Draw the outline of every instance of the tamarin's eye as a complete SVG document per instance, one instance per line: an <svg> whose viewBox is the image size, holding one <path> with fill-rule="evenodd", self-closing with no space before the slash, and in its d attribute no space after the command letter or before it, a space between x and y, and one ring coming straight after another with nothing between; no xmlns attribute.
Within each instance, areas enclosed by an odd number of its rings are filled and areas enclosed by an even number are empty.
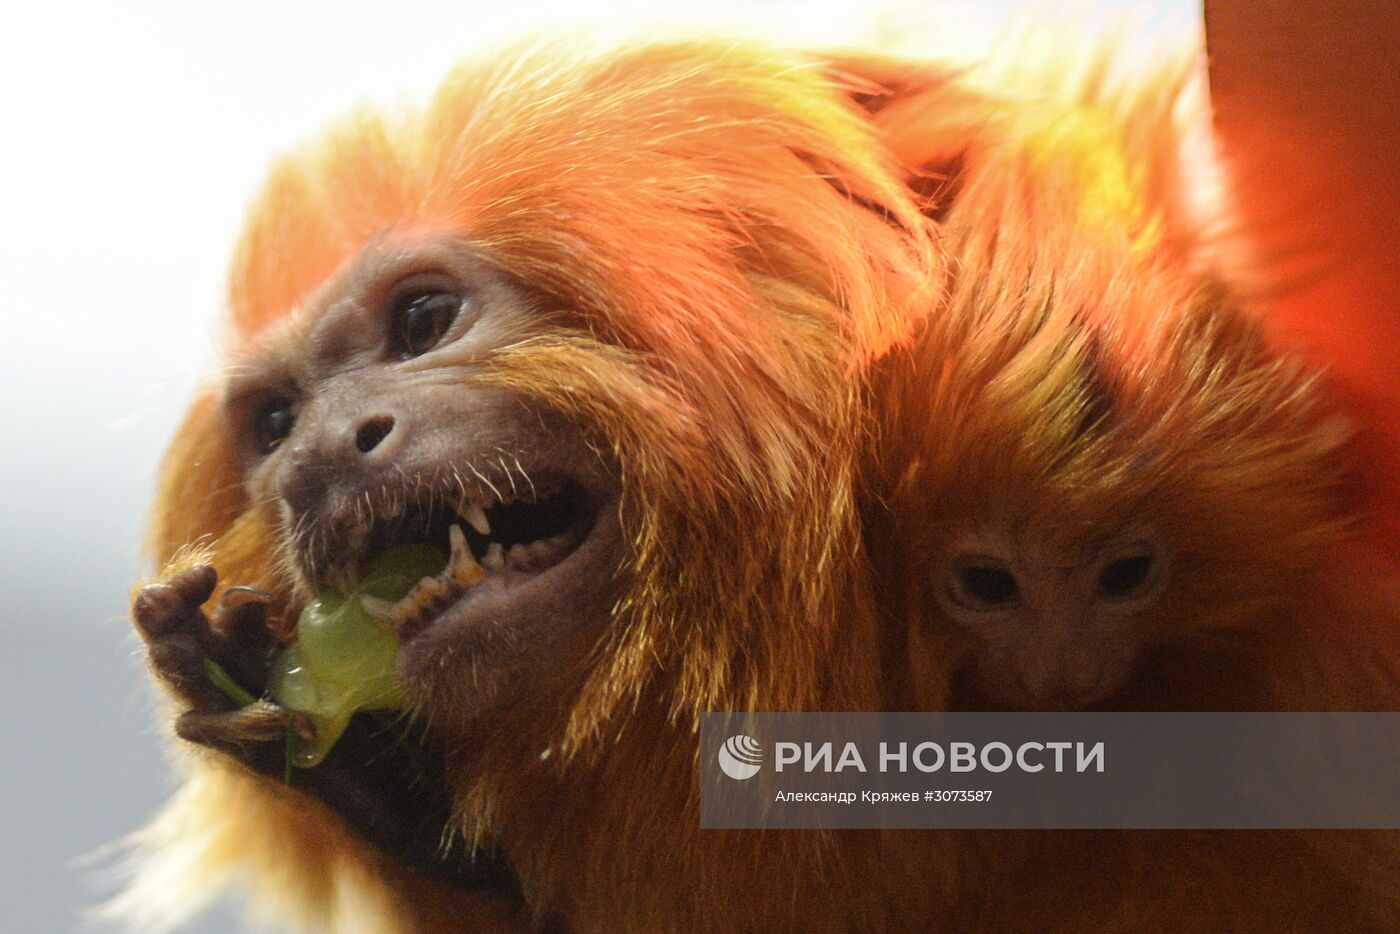
<svg viewBox="0 0 1400 934"><path fill-rule="evenodd" d="M460 296L447 292L419 292L405 295L396 302L392 314L392 338L401 357L406 359L423 354L437 345L458 313L462 303Z"/></svg>
<svg viewBox="0 0 1400 934"><path fill-rule="evenodd" d="M955 569L951 588L951 595L955 602L969 609L980 610L1000 609L1014 605L1019 600L1019 589L1014 575L1006 568L981 561L962 561Z"/></svg>
<svg viewBox="0 0 1400 934"><path fill-rule="evenodd" d="M253 426L260 453L264 455L271 454L290 433L294 422L292 402L289 398L280 396L263 403L257 410L253 419Z"/></svg>
<svg viewBox="0 0 1400 934"><path fill-rule="evenodd" d="M1153 566L1153 555L1149 552L1141 552L1116 559L1105 565L1099 573L1097 584L1100 593L1110 599L1120 600L1136 596L1145 586L1149 580Z"/></svg>

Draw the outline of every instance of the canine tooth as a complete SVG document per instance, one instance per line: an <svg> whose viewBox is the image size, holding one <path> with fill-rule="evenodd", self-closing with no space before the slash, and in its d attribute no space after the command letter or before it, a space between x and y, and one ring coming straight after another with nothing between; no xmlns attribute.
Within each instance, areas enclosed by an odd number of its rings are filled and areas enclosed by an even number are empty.
<svg viewBox="0 0 1400 934"><path fill-rule="evenodd" d="M483 535L489 535L491 530L485 512L479 503L472 501L461 504L458 508L459 515L469 523L474 530Z"/></svg>
<svg viewBox="0 0 1400 934"><path fill-rule="evenodd" d="M451 581L460 591L464 591L478 582L484 577L486 572L475 560L468 551L463 561L457 566L450 568Z"/></svg>
<svg viewBox="0 0 1400 934"><path fill-rule="evenodd" d="M360 605L372 618L381 623L390 623L394 619L396 606L394 602L374 597L363 593L359 598Z"/></svg>
<svg viewBox="0 0 1400 934"><path fill-rule="evenodd" d="M450 552L447 570L451 570L457 567L461 561L464 553L469 553L464 532L458 524L449 525L448 533Z"/></svg>
<svg viewBox="0 0 1400 934"><path fill-rule="evenodd" d="M465 535L460 526L454 525L449 527L449 539L451 547L451 554L447 566L440 576L440 578L454 583L463 588L469 587L480 579L484 573L467 545Z"/></svg>
<svg viewBox="0 0 1400 934"><path fill-rule="evenodd" d="M491 543L481 561L481 565L487 569L498 570L504 567L505 563L505 553L502 545L498 542Z"/></svg>

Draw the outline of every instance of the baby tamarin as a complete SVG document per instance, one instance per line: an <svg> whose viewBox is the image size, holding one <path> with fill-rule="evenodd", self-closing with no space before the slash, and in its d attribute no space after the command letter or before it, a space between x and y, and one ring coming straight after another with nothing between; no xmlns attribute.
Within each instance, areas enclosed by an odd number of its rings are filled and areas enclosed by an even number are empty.
<svg viewBox="0 0 1400 934"><path fill-rule="evenodd" d="M909 706L920 709L1288 710L1397 708L1400 703L1400 611L1382 563L1355 550L1351 431L1336 415L1319 375L1272 351L1231 290L1211 270L1209 253L1183 209L1171 99L1185 88L1185 71L1137 99L1053 99L1035 108L988 106L971 118L897 93L880 117L917 181L931 182L929 207L951 256L947 302L910 349L886 360L875 395L882 414L868 544L885 579L880 592L907 643ZM981 854L985 869L967 869L968 895L987 928L1153 930L1394 929L1395 836L1391 833L980 833L968 854Z"/></svg>
<svg viewBox="0 0 1400 934"><path fill-rule="evenodd" d="M1245 701L1248 684L1215 684L1202 670L1179 683L1164 682L1157 649L1224 655L1246 653L1321 610L1316 595L1344 542L1355 499L1349 486L1347 427L1334 416L1310 373L1268 352L1255 325L1229 309L1219 288L1104 264L1105 258L1060 236L1055 240L1072 265L1043 279L1031 263L1012 281L973 277L954 291L993 289L1017 299L955 311L935 325L910 358L898 407L885 435L901 469L892 479L890 519L918 620L912 642L927 672L915 681L952 696L924 701L935 706L1062 710L1096 706L1212 709Z"/></svg>
<svg viewBox="0 0 1400 934"><path fill-rule="evenodd" d="M1347 429L1330 411L1312 376L1268 351L1256 326L1232 308L1222 286L1151 266L1137 242L1102 223L1076 234L1077 213L1054 218L1057 204L1029 200L1024 214L999 203L1003 233L985 255L985 218L969 219L982 193L977 167L968 167L959 200L948 214L949 242L960 263L947 316L933 323L890 386L886 450L899 471L890 477L891 541L900 542L911 597L921 609L913 645L965 695L951 700L963 708L1070 709L1108 703L1126 691L1150 703L1209 709L1216 687L1195 678L1150 702L1138 679L1154 677L1141 667L1156 646L1219 647L1286 623L1313 596L1317 577L1343 539L1349 512ZM1046 264L1041 243L1053 243L1059 262ZM915 681L933 686L942 679L932 672ZM979 232L963 239L961 223Z"/></svg>
<svg viewBox="0 0 1400 934"><path fill-rule="evenodd" d="M1217 218L1192 216L1193 174L1209 167L1190 136L1204 117L1189 61L1180 60L1131 84L1068 79L1039 108L988 101L972 116L930 103L937 94L897 93L877 118L900 157L937 181L931 202L951 258L947 303L908 353L892 355L878 392L882 423L879 464L892 536L874 535L875 548L894 541L911 598L947 641L938 668L959 671L961 685L992 706L1069 709L1103 703L1130 686L1145 649L1165 644L1227 649L1316 613L1319 590L1352 592L1363 578L1378 609L1354 624L1362 630L1389 612L1394 575L1381 554L1360 555L1353 533L1361 507L1352 434L1319 373L1269 346L1260 324L1215 268ZM1212 709L1192 688L1170 703ZM1099 77L1112 66L1103 61L1084 70Z"/></svg>
<svg viewBox="0 0 1400 934"><path fill-rule="evenodd" d="M167 454L152 538L163 580L137 591L133 611L188 755L183 789L147 837L150 863L127 902L143 918L188 912L199 893L237 871L284 921L407 931L558 920L572 930L810 929L873 925L928 904L935 890L912 882L929 867L879 846L873 835L700 833L697 812L697 721L706 710L880 709L879 637L855 505L856 455L869 427L862 382L870 361L907 336L933 277L932 234L847 91L816 59L732 43L676 42L589 53L545 44L466 64L425 109L398 122L364 115L278 165L253 211L233 268L226 373L193 407ZM446 545L461 535L487 574L408 620L392 619L409 727L361 716L321 766L284 775L286 711L266 702L240 708L203 677L213 661L253 694L263 691L267 662L310 594L351 591L373 557L405 541Z"/></svg>

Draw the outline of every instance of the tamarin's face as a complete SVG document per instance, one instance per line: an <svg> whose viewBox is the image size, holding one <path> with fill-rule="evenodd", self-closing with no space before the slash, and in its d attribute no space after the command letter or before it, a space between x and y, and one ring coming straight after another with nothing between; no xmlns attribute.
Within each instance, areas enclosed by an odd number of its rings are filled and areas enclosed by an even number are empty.
<svg viewBox="0 0 1400 934"><path fill-rule="evenodd" d="M991 520L973 528L950 549L934 572L937 577L935 597L946 616L978 643L966 674L989 700L1012 707L1075 707L1093 704L1119 691L1128 679L1140 647L1159 635L1163 620L1155 610L1172 574L1168 544L1150 525L1111 530L1070 543L1046 530L1018 528L1013 522Z"/></svg>
<svg viewBox="0 0 1400 934"><path fill-rule="evenodd" d="M1115 316L1050 311L983 320L933 336L919 352L924 375L905 387L906 405L891 437L922 438L891 499L897 537L916 558L907 573L918 581L923 611L910 636L920 677L953 691L953 706L1052 710L1134 703L1159 649L1237 637L1286 622L1285 613L1322 561L1344 522L1343 465L1336 454L1346 432L1320 411L1307 376L1265 353L1255 329L1216 296L1132 288L1115 295Z"/></svg>
<svg viewBox="0 0 1400 934"><path fill-rule="evenodd" d="M373 557L394 545L422 541L448 550L450 528L457 526L487 576L467 589L452 582L447 598L396 624L403 672L410 680L441 665L444 651L471 657L475 677L458 688L489 694L508 673L551 655L561 642L605 615L621 546L618 519L619 487L613 465L568 418L478 381L493 352L527 339L559 317L542 298L506 275L460 237L383 237L368 245L292 317L266 334L235 363L223 407L252 499L274 506L282 522L284 556L308 593L332 586L347 592Z"/></svg>
<svg viewBox="0 0 1400 934"><path fill-rule="evenodd" d="M231 273L232 342L219 436L176 452L168 476L207 477L217 448L238 473L240 497L167 511L209 515L167 534L172 548L204 535L216 540L212 563L230 565L228 527L271 529L280 567L257 568L248 583L286 595L284 618L321 590L348 591L376 555L399 543L465 544L484 569L430 585L390 622L409 708L484 772L591 738L643 692L671 711L723 709L771 690L787 704L823 688L830 643L850 630L863 567L843 557L837 572L809 572L856 551L851 462L862 425L859 372L918 319L934 250L922 217L846 94L822 70L763 53L680 42L561 61L545 47L466 64L426 107L398 123L362 116L277 166L253 211ZM202 410L191 421L207 439Z"/></svg>

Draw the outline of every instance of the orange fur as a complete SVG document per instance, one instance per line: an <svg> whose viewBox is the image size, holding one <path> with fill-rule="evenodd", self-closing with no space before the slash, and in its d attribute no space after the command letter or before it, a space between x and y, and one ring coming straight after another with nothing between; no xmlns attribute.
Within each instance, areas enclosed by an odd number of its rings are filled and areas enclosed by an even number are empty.
<svg viewBox="0 0 1400 934"><path fill-rule="evenodd" d="M602 636L560 661L560 683L524 701L486 735L467 735L448 692L422 713L457 742L451 773L460 834L497 843L520 876L528 915L582 930L957 930L1306 928L1342 915L1359 925L1387 918L1386 866L1351 872L1345 854L1380 852L1369 837L1190 834L750 833L698 831L695 730L702 711L941 707L958 648L908 583L959 516L1008 500L1037 521L1117 522L1148 496L1201 554L1240 553L1263 575L1199 623L1224 632L1267 612L1285 638L1245 658L1267 658L1254 682L1262 706L1376 706L1390 702L1389 610L1331 601L1347 584L1323 553L1347 537L1346 442L1305 374L1266 352L1216 280L1182 176L1180 104L1189 82L1184 58L1150 80L1122 83L1099 60L958 77L877 58L820 59L696 41L639 46L596 56L538 47L464 65L426 109L396 121L362 114L278 165L252 213L232 273L233 354L304 314L320 287L371 239L454 231L578 317L497 352L485 380L573 419L604 443L620 466L626 539L623 593ZM240 871L281 920L374 930L455 930L469 921L524 923L513 907L413 881L341 831L333 814L207 755L188 756L182 791L148 836L152 862L126 903L148 923L193 906L194 893ZM193 408L168 453L151 540L157 561L178 570L201 545L224 581L276 590L284 624L297 608L274 520L245 496L213 387ZM1091 442L1093 393L1080 364L1105 358L1127 426L1110 440ZM1202 663L1177 687L1199 704L1218 683ZM1235 579L1221 572L1179 596L1174 615ZM1139 475L1143 457L1176 481L1166 493ZM1030 103L986 88L1050 88ZM1320 608L1349 608L1341 640ZM1356 658L1373 659L1376 679L1351 679ZM1226 689L1222 703L1256 703Z"/></svg>
<svg viewBox="0 0 1400 934"><path fill-rule="evenodd" d="M1216 127L1238 207L1239 223L1256 243L1254 271L1269 289L1256 308L1271 340L1326 372L1330 385L1358 429L1357 445L1367 500L1363 532L1395 558L1400 555L1400 408L1394 401L1400 379L1400 265L1394 260L1394 244L1400 237L1400 178L1393 167L1400 144L1400 95L1394 93L1400 10L1391 4L1360 2L1328 6L1322 16L1283 3L1206 3Z"/></svg>
<svg viewBox="0 0 1400 934"><path fill-rule="evenodd" d="M989 102L972 114L942 105L936 91L895 100L877 115L910 172L947 170L952 201L935 206L951 261L947 305L929 319L915 347L883 365L870 541L892 616L909 626L908 703L926 709L943 709L971 643L941 608L942 569L961 535L992 520L1063 555L1146 521L1165 531L1176 573L1152 610L1167 638L1160 655L1113 704L1129 709L1222 710L1396 709L1400 704L1400 613L1393 568L1358 552L1354 441L1314 374L1268 349L1263 332L1212 268L1215 246L1192 214L1182 146L1189 137L1191 75L1184 62L1134 83L1101 83L1049 71L1036 101ZM1392 929L1399 920L1393 835L1353 833L1125 833L968 834L963 862L974 929L1239 930ZM1091 60L1084 71L1101 76L1109 63Z"/></svg>
<svg viewBox="0 0 1400 934"><path fill-rule="evenodd" d="M325 280L372 238L459 232L505 270L543 292L582 323L543 322L536 335L497 352L484 379L571 418L607 445L620 467L626 548L622 596L599 640L558 661L561 689L537 691L486 735L466 735L449 685L417 710L463 754L449 766L462 835L496 841L521 877L529 910L587 929L811 928L813 918L884 925L899 912L926 907L938 886L914 885L915 864L874 886L861 870L882 842L873 835L700 833L696 823L696 734L699 713L719 709L879 709L879 647L854 500L857 449L867 432L863 374L868 363L902 340L926 307L937 253L922 217L856 108L818 60L736 45L696 42L646 45L594 56L546 46L464 65L425 110L397 122L363 114L278 166L251 216L231 277L235 353L297 318ZM279 790L196 756L181 797L157 826L166 865L185 866L177 897L231 866L243 866L260 896L281 901L285 918L331 917L348 924L338 892L369 885L372 927L437 930L484 910L470 898L432 891L416 903L442 910L438 922L404 913L406 882L324 826L335 821L315 808L288 825ZM223 581L275 589L290 620L295 600L277 556L279 533L258 504L240 498L237 467L209 398L195 406L168 454L152 542L163 564L187 542L203 542Z"/></svg>

